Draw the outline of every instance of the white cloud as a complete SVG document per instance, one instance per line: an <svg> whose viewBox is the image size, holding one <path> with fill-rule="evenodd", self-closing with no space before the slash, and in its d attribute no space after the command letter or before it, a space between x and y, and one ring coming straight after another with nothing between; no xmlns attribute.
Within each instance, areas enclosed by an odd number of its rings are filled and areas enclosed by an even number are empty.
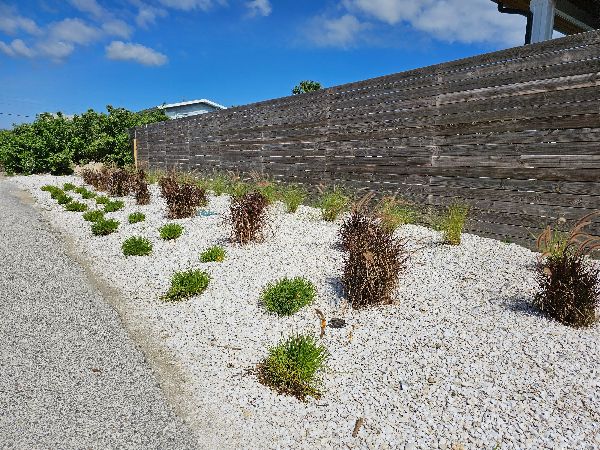
<svg viewBox="0 0 600 450"><path fill-rule="evenodd" d="M32 58L35 54L33 50L28 47L21 39L15 39L9 44L0 41L0 51L12 57L19 56L28 58Z"/></svg>
<svg viewBox="0 0 600 450"><path fill-rule="evenodd" d="M139 6L138 13L135 20L138 26L145 28L152 25L156 22L157 18L161 18L167 16L167 11L161 8L157 8L147 5L143 4Z"/></svg>
<svg viewBox="0 0 600 450"><path fill-rule="evenodd" d="M164 65L168 60L167 56L150 48L144 46L140 44L132 43L127 43L120 41L112 41L106 48L106 55L108 59L115 60L128 61L126 60L137 62L144 65L155 66Z"/></svg>
<svg viewBox="0 0 600 450"><path fill-rule="evenodd" d="M509 45L517 45L523 43L525 28L524 18L517 16L501 15L490 1L474 0L342 0L342 6L356 14L363 14L368 17L373 18L390 25L395 25L403 22L410 25L417 30L425 32L438 39L450 42L474 43L479 42L494 42Z"/></svg>
<svg viewBox="0 0 600 450"><path fill-rule="evenodd" d="M320 46L346 47L356 42L359 38L362 31L369 28L369 24L360 22L354 15L347 14L339 18L330 18L320 17L313 19L306 34L313 43Z"/></svg>
<svg viewBox="0 0 600 450"><path fill-rule="evenodd" d="M59 62L63 60L67 57L74 51L75 47L72 43L65 42L59 41L40 41L36 46L38 53L44 56L52 59L57 62Z"/></svg>
<svg viewBox="0 0 600 450"><path fill-rule="evenodd" d="M272 7L269 0L251 0L246 3L246 6L249 10L250 16L263 16L265 17L270 15L272 11Z"/></svg>
<svg viewBox="0 0 600 450"><path fill-rule="evenodd" d="M36 23L31 19L19 15L15 13L14 9L10 8L7 6L0 4L0 31L10 35L15 34L21 30L33 35L39 34L40 30Z"/></svg>
<svg viewBox="0 0 600 450"><path fill-rule="evenodd" d="M107 14L106 10L98 4L96 0L70 0L70 2L74 7L83 12L88 13L97 18L104 18Z"/></svg>
<svg viewBox="0 0 600 450"><path fill-rule="evenodd" d="M70 18L51 24L48 32L49 40L54 41L84 45L99 39L102 35L102 32L97 28L89 25L79 19L72 19Z"/></svg>
<svg viewBox="0 0 600 450"><path fill-rule="evenodd" d="M187 11L195 9L199 9L207 11L217 4L222 5L228 4L226 0L160 0L161 4L167 7Z"/></svg>
<svg viewBox="0 0 600 450"><path fill-rule="evenodd" d="M123 38L129 38L133 31L131 27L123 21L114 19L104 23L102 26L102 29L107 35L120 37Z"/></svg>

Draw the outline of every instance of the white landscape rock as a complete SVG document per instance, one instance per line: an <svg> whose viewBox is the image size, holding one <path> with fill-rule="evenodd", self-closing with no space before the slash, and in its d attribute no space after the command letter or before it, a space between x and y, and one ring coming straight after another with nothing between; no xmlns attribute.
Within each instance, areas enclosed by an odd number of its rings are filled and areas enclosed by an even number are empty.
<svg viewBox="0 0 600 450"><path fill-rule="evenodd" d="M186 419L218 436L224 448L447 448L566 448L591 449L600 447L600 326L574 330L541 317L528 307L535 288L533 269L537 256L526 248L466 234L460 247L442 246L439 233L420 226L404 226L400 231L412 253L408 270L402 275L395 305L355 311L345 305L339 281L344 256L337 246L338 224L322 222L314 209L302 206L296 214L286 214L279 204L270 208L270 225L263 242L242 247L229 243L226 220L229 198L211 196L209 208L218 215L169 221L156 186L151 186L152 203L137 207L133 198L125 198L126 209L106 215L122 222L117 233L95 238L80 214L65 211L38 188L45 184L84 183L77 177L30 176L12 178L13 182L31 192L54 227L72 238L78 250L90 260L95 273L121 291L126 303L161 340L186 378ZM298 331L320 332L315 306L328 316L345 318L347 327L327 330L323 341L331 354L325 378L326 393L321 399L304 402L272 392L248 372L280 338ZM268 282L284 277L303 276L315 283L319 294L316 303L287 319L267 314L258 301L261 290ZM172 272L200 267L212 276L205 293L184 302L165 303L159 298L167 290ZM121 252L122 241L133 234L149 237L155 249L150 257L124 257ZM200 251L217 244L225 246L228 258L222 263L199 263ZM162 242L157 229L166 222L178 222L186 228L180 239ZM128 225L127 214L137 211L146 213L146 222ZM366 418L356 437L351 436L357 418Z"/></svg>

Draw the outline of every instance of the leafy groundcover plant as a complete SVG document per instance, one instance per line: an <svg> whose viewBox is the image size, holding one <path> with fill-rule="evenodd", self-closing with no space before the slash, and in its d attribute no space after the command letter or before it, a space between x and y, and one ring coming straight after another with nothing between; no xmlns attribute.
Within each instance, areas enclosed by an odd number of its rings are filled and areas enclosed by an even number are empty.
<svg viewBox="0 0 600 450"><path fill-rule="evenodd" d="M105 218L104 213L103 211L99 210L93 210L85 212L82 216L84 220L91 222L97 222L97 221Z"/></svg>
<svg viewBox="0 0 600 450"><path fill-rule="evenodd" d="M182 234L185 228L179 224L171 223L170 224L166 224L159 229L160 237L164 240L171 240L179 238Z"/></svg>
<svg viewBox="0 0 600 450"><path fill-rule="evenodd" d="M106 196L97 196L96 199L96 204L101 205L105 205L110 202L110 199Z"/></svg>
<svg viewBox="0 0 600 450"><path fill-rule="evenodd" d="M101 219L91 224L91 229L92 233L97 236L104 236L112 233L116 231L120 223L116 220L112 219Z"/></svg>
<svg viewBox="0 0 600 450"><path fill-rule="evenodd" d="M64 206L67 211L76 212L82 212L87 211L88 207L86 204L80 202L74 201L72 201L68 203L64 205Z"/></svg>
<svg viewBox="0 0 600 450"><path fill-rule="evenodd" d="M294 314L303 307L312 303L316 294L316 287L309 281L300 277L291 278L284 278L274 283L268 284L261 294L261 300L267 310L282 316L288 316Z"/></svg>
<svg viewBox="0 0 600 450"><path fill-rule="evenodd" d="M122 245L122 251L125 256L145 256L149 255L152 251L152 245L150 241L146 238L139 236L134 236L125 240Z"/></svg>
<svg viewBox="0 0 600 450"><path fill-rule="evenodd" d="M145 214L144 214L140 212L134 212L136 213L131 213L128 217L128 221L131 225L132 224L144 221L145 219Z"/></svg>
<svg viewBox="0 0 600 450"><path fill-rule="evenodd" d="M210 281L210 276L206 273L200 270L190 270L183 272L178 272L173 275L171 281L171 287L163 297L163 300L172 301L179 301L202 293L207 287Z"/></svg>
<svg viewBox="0 0 600 450"><path fill-rule="evenodd" d="M268 200L260 193L255 191L246 194L238 198L233 198L230 207L230 218L232 229L231 237L232 241L242 244L246 244L250 242L259 240L262 236L262 231L267 219L267 212Z"/></svg>
<svg viewBox="0 0 600 450"><path fill-rule="evenodd" d="M584 327L594 325L598 320L597 309L600 305L600 271L589 262L589 255L600 248L600 238L584 232L584 228L591 224L593 218L599 216L600 212L596 212L583 217L568 233L562 233L549 227L538 237L537 244L538 248L541 252L537 267L538 290L534 297L534 304L544 315L566 325L574 327Z"/></svg>
<svg viewBox="0 0 600 450"><path fill-rule="evenodd" d="M73 191L77 188L76 187L74 184L70 183L65 183L63 186L63 190L66 191Z"/></svg>
<svg viewBox="0 0 600 450"><path fill-rule="evenodd" d="M73 198L65 193L61 191L61 192L56 194L55 199L59 205L65 205L73 201Z"/></svg>
<svg viewBox="0 0 600 450"><path fill-rule="evenodd" d="M214 246L207 249L201 253L200 258L201 262L205 263L212 262L223 262L226 256L226 252L224 248L220 246Z"/></svg>
<svg viewBox="0 0 600 450"><path fill-rule="evenodd" d="M74 192L78 193L82 198L86 199L90 199L95 197L96 195L95 193L90 191L83 187L76 187L78 188L74 189Z"/></svg>
<svg viewBox="0 0 600 450"><path fill-rule="evenodd" d="M342 280L349 302L353 308L358 308L384 304L389 304L393 302L393 295L397 287L399 274L405 269L408 258L403 241L394 236L393 232L382 227L378 218L367 211L368 197L357 204L350 215L342 225L340 232L342 246L346 252Z"/></svg>
<svg viewBox="0 0 600 450"><path fill-rule="evenodd" d="M275 346L269 349L269 353L266 359L258 365L257 370L259 381L269 387L282 394L292 395L305 402L307 397L311 396L317 399L322 396L322 382L321 375L324 370L329 355L325 347L319 344L313 335L294 335L282 341Z"/></svg>
<svg viewBox="0 0 600 450"><path fill-rule="evenodd" d="M336 220L340 214L348 210L350 203L350 197L345 194L340 188L335 187L332 191L324 193L320 201L319 206L321 209L322 218L326 221L330 221L332 222Z"/></svg>
<svg viewBox="0 0 600 450"><path fill-rule="evenodd" d="M108 213L109 212L115 212L120 210L124 208L125 205L123 201L111 200L104 205L104 211Z"/></svg>

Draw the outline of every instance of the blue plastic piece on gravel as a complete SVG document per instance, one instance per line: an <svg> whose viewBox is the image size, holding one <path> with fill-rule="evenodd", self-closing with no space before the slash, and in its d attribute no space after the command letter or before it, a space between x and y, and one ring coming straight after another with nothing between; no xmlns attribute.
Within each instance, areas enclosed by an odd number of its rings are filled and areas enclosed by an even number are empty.
<svg viewBox="0 0 600 450"><path fill-rule="evenodd" d="M197 216L204 217L208 217L212 216L217 215L217 213L212 211L206 210L200 210L197 212Z"/></svg>

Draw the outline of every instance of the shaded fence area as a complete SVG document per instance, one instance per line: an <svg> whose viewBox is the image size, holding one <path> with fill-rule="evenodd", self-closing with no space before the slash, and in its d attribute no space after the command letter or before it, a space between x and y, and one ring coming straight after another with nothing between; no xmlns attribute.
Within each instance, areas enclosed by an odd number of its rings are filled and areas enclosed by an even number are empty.
<svg viewBox="0 0 600 450"><path fill-rule="evenodd" d="M281 180L314 186L339 184L357 189L402 195L421 205L445 206L458 200L472 206L468 230L481 235L531 245L533 235L558 218L576 219L600 207L600 32L596 31L325 89L318 92L257 103L202 115L149 125L135 129L138 162L150 168L173 168L210 172L214 170L259 173ZM593 231L600 235L600 223L594 223Z"/></svg>

